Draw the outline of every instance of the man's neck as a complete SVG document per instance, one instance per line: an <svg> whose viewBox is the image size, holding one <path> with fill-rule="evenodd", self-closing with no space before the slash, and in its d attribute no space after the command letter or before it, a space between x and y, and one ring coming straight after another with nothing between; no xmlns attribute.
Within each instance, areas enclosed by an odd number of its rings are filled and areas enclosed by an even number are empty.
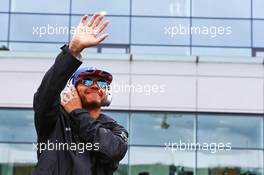
<svg viewBox="0 0 264 175"><path fill-rule="evenodd" d="M88 113L90 114L92 118L96 119L100 116L101 110L100 106L99 108L87 109Z"/></svg>

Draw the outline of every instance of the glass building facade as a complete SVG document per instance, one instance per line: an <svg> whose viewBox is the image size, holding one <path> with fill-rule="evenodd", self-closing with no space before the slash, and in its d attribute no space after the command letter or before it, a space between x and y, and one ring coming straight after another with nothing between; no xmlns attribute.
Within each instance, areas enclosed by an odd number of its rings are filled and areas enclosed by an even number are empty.
<svg viewBox="0 0 264 175"><path fill-rule="evenodd" d="M119 168L114 175L145 175L149 174L162 175L223 175L225 172L231 175L262 175L264 169L263 155L264 151L263 142L263 115L257 114L229 114L207 113L190 113L141 111L104 111L128 129L130 134L128 154L121 162ZM0 175L27 175L35 165L37 160L37 156L32 143L36 141L36 135L34 127L33 113L32 109L2 108L0 111ZM222 142L223 151L215 149ZM208 146L203 145L203 150L198 144L208 143ZM195 146L189 147L187 146L192 143L196 143ZM172 143L175 147L169 147ZM228 147L227 143L231 143ZM227 149L230 145L231 149Z"/></svg>
<svg viewBox="0 0 264 175"><path fill-rule="evenodd" d="M111 0L107 1L99 0L62 0L54 1L26 0L22 1L18 0L0 0L0 20L1 24L0 35L0 43L3 49L7 49L17 51L54 51L62 44L68 42L71 36L71 29L77 25L81 16L84 14L92 15L95 11L106 11L107 17L111 22L106 31L111 33L110 37L98 48L89 49L94 52L115 53L133 53L156 54L191 55L217 55L250 56L258 56L263 55L264 35L263 37L264 23L264 0L163 0L159 0L154 3L150 0Z"/></svg>

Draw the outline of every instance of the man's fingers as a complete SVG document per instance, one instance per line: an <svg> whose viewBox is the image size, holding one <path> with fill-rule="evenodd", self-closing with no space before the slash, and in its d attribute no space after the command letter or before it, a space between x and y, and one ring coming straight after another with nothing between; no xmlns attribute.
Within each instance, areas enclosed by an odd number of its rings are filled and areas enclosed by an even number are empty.
<svg viewBox="0 0 264 175"><path fill-rule="evenodd" d="M61 100L61 105L64 106L68 103L69 100L63 97Z"/></svg>
<svg viewBox="0 0 264 175"><path fill-rule="evenodd" d="M71 91L64 91L62 95L63 95L63 100L65 101L69 101L73 96Z"/></svg>
<svg viewBox="0 0 264 175"><path fill-rule="evenodd" d="M108 37L110 35L107 33L105 34L104 34L100 36L96 39L98 44L100 43Z"/></svg>
<svg viewBox="0 0 264 175"><path fill-rule="evenodd" d="M77 91L75 87L72 85L70 87L69 85L69 90L71 93L72 94L73 94Z"/></svg>
<svg viewBox="0 0 264 175"><path fill-rule="evenodd" d="M104 17L104 15L100 15L97 19L92 26L92 29L95 29L100 23L103 19Z"/></svg>
<svg viewBox="0 0 264 175"><path fill-rule="evenodd" d="M62 99L60 104L63 106L65 106L66 102L63 100Z"/></svg>
<svg viewBox="0 0 264 175"><path fill-rule="evenodd" d="M110 21L108 21L108 20L104 22L98 30L98 34L99 33L105 29L108 25Z"/></svg>
<svg viewBox="0 0 264 175"><path fill-rule="evenodd" d="M73 93L77 90L76 89L72 84L69 88L69 92L70 91L73 96L75 94Z"/></svg>
<svg viewBox="0 0 264 175"><path fill-rule="evenodd" d="M100 14L99 13L95 13L89 21L87 25L89 26L87 27L91 27L94 23L94 22L99 15L100 17Z"/></svg>
<svg viewBox="0 0 264 175"><path fill-rule="evenodd" d="M80 26L84 26L86 24L84 24L86 21L88 17L88 15L84 15L81 19L79 24Z"/></svg>
<svg viewBox="0 0 264 175"><path fill-rule="evenodd" d="M79 97L79 93L78 95L76 88L74 88L73 87L72 92L73 97Z"/></svg>
<svg viewBox="0 0 264 175"><path fill-rule="evenodd" d="M64 98L62 99L65 103L66 102L70 100L70 96L66 94L64 94L63 97Z"/></svg>

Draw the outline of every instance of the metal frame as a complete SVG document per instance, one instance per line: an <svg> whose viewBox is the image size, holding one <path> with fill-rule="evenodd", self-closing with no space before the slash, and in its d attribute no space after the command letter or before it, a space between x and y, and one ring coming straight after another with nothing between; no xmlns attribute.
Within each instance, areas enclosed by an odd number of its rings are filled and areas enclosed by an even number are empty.
<svg viewBox="0 0 264 175"><path fill-rule="evenodd" d="M192 55L192 47L215 48L223 48L246 49L252 49L252 56L256 56L256 51L260 51L264 50L264 48L259 48L260 50L253 47L254 43L253 38L253 20L264 20L264 18L253 18L253 0L250 0L251 4L250 7L251 13L249 18L241 18L229 17L231 18L223 17L201 17L192 15L192 0L190 0L190 16L158 16L136 15L132 15L132 6L133 0L129 0L130 5L129 10L129 15L107 15L110 17L129 17L129 43L107 44L103 44L97 47L97 53L101 53L103 48L124 48L126 53L131 53L131 46L154 46L177 47L189 47L189 54ZM177 45L155 44L144 44L132 43L132 38L131 34L132 28L132 17L142 18L169 18L190 19L190 26L192 26L193 19L207 19L230 20L250 20L251 24L250 25L250 32L251 30L250 39L250 46L223 46L219 45L215 46L205 45L198 45L192 44L192 34L189 39L190 45ZM6 42L9 49L10 43L35 43L58 44L63 44L66 42L38 41L24 41L10 40L11 15L14 14L40 15L50 15L69 16L69 29L72 23L71 18L73 16L80 16L84 14L80 14L72 13L72 0L70 0L69 13L46 13L24 12L11 12L11 0L9 0L9 4L8 11L4 12L3 10L0 14L8 14L8 27L7 40L0 40L0 42ZM68 38L68 43L70 40L70 32ZM88 14L91 15L93 14Z"/></svg>

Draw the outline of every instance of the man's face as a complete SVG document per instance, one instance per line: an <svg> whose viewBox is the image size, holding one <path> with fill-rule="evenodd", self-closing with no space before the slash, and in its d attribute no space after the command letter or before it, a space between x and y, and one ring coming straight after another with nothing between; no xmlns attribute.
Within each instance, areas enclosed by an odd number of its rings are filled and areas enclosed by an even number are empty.
<svg viewBox="0 0 264 175"><path fill-rule="evenodd" d="M100 107L102 102L106 95L104 90L98 86L97 81L103 80L105 81L104 79L98 76L86 76L86 77L82 79L88 79L93 80L92 84L89 86L86 85L81 81L78 82L76 88L80 97L82 102L83 108L87 109L90 108L96 108Z"/></svg>

